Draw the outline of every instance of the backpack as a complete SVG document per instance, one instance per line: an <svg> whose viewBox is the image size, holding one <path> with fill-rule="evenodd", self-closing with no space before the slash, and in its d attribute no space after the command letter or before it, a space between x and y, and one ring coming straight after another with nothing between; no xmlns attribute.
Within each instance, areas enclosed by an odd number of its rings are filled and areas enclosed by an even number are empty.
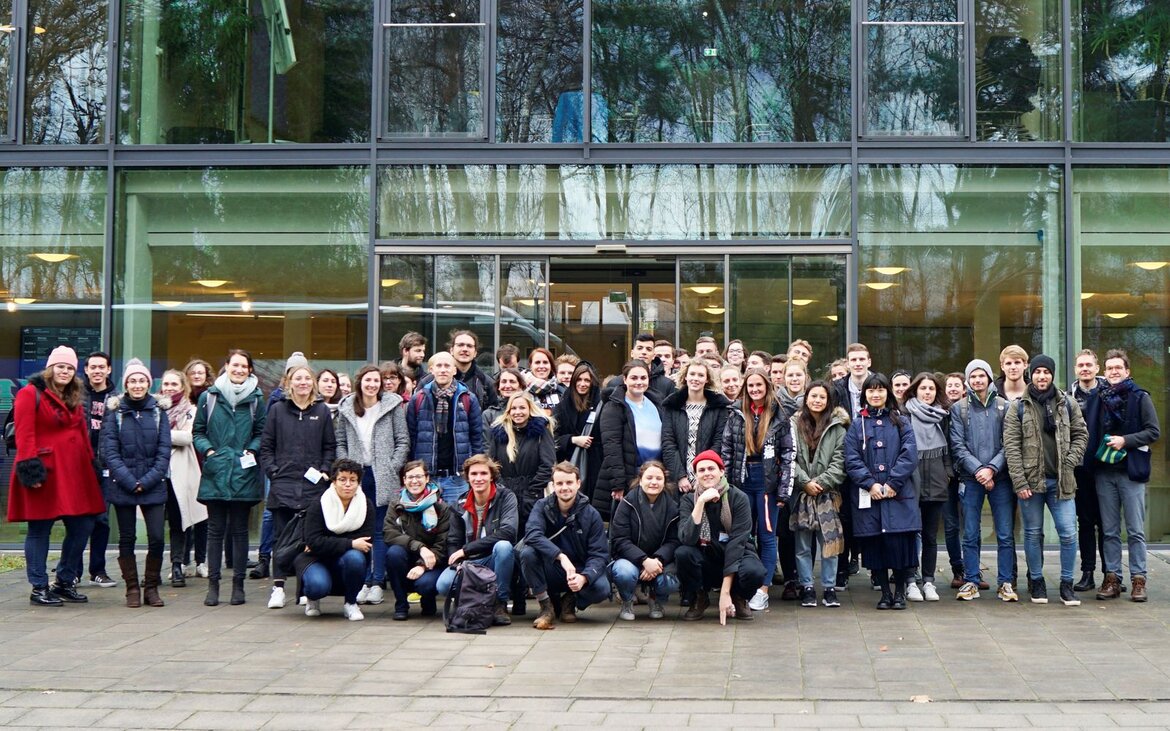
<svg viewBox="0 0 1170 731"><path fill-rule="evenodd" d="M497 577L494 571L486 566L464 561L457 566L454 580L445 602L443 612L444 623L447 633L486 634L487 629L492 626L497 592Z"/></svg>
<svg viewBox="0 0 1170 731"><path fill-rule="evenodd" d="M465 391L460 394L459 404L469 417L470 413L471 399L469 391ZM418 413L422 407L425 396L424 390L419 389L412 398L414 411Z"/></svg>
<svg viewBox="0 0 1170 731"><path fill-rule="evenodd" d="M205 407L207 421L210 422L211 415L217 402L217 393L208 391L207 393L206 408ZM250 399L249 402L251 421L255 421L256 406L257 400L255 399Z"/></svg>
<svg viewBox="0 0 1170 731"><path fill-rule="evenodd" d="M3 425L3 435L5 448L9 454L17 450L15 428L15 404L8 414ZM35 399L34 412L39 408L39 404L41 393L40 389L34 389Z"/></svg>
<svg viewBox="0 0 1170 731"><path fill-rule="evenodd" d="M294 559L304 551L305 547L304 528L305 510L300 510L287 523L281 533L277 538L273 548L273 556L274 566L283 571L286 576L291 576L295 575Z"/></svg>
<svg viewBox="0 0 1170 731"><path fill-rule="evenodd" d="M117 429L120 435L123 416L120 409L114 409L114 417ZM161 430L161 415L162 409L156 405L153 410L155 412L156 422L156 431Z"/></svg>

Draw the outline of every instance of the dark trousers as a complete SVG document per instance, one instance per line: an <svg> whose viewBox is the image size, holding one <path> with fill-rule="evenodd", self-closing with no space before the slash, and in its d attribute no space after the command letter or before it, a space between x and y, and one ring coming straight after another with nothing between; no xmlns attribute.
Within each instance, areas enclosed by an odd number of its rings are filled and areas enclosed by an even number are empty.
<svg viewBox="0 0 1170 731"><path fill-rule="evenodd" d="M1094 472L1077 466L1074 470L1077 487L1075 498L1075 506L1078 525L1078 539L1082 572L1095 572L1097 555L1101 555L1101 564L1104 571L1104 536Z"/></svg>
<svg viewBox="0 0 1170 731"><path fill-rule="evenodd" d="M186 564L190 562L190 557L193 549L195 564L202 564L207 562L207 520L203 520L189 527L185 532L184 549L182 555L182 563Z"/></svg>
<svg viewBox="0 0 1170 731"><path fill-rule="evenodd" d="M221 579L221 567L225 545L225 531L230 528L230 545L232 560L233 579L244 580L247 563L248 541L248 522L252 504L234 501L212 500L206 503L209 512L208 527L209 579L217 581Z"/></svg>
<svg viewBox="0 0 1170 731"><path fill-rule="evenodd" d="M531 547L526 547L521 552L521 567L527 582L536 597L544 594L554 595L569 592L565 570L556 559L544 557ZM603 574L594 581L588 581L580 591L575 593L576 607L580 609L608 600L611 593L608 577ZM762 568L760 575L762 580Z"/></svg>
<svg viewBox="0 0 1170 731"><path fill-rule="evenodd" d="M274 537L279 537L282 533L287 525L298 512L291 508L273 508L266 511L271 514L271 524ZM274 580L283 580L287 578L286 573L273 562L271 575Z"/></svg>
<svg viewBox="0 0 1170 731"><path fill-rule="evenodd" d="M676 550L675 559L682 592L696 593L721 588L724 575L724 552L722 544L712 543L705 546L681 546ZM764 583L766 574L763 564L753 550L747 549L744 553L732 581L732 592L744 600L751 598Z"/></svg>
<svg viewBox="0 0 1170 731"><path fill-rule="evenodd" d="M141 508L147 531L148 558L156 558L161 562L164 549L164 526L165 504L132 506L115 505L119 534L119 557L135 556L137 512Z"/></svg>
<svg viewBox="0 0 1170 731"><path fill-rule="evenodd" d="M945 543L952 572L957 576L964 577L961 538L960 498L958 493L959 479L956 475L948 485L948 498L944 505L943 516Z"/></svg>
<svg viewBox="0 0 1170 731"><path fill-rule="evenodd" d="M838 558L837 586L844 586L849 576L849 566L851 559L858 557L857 543L853 536L852 520L853 516L851 504L847 491L856 489L850 481L846 480L842 487L842 494L844 498L841 503L838 513L843 527L844 549Z"/></svg>
<svg viewBox="0 0 1170 731"><path fill-rule="evenodd" d="M789 522L791 512L788 502L779 509L776 533L779 566L786 582L797 582L797 573L795 555L795 537L790 527Z"/></svg>
<svg viewBox="0 0 1170 731"><path fill-rule="evenodd" d="M165 507L166 520L169 532L171 563L186 563L185 558L188 551L187 532L183 530L181 512L176 495L170 481L168 481L167 501Z"/></svg>
<svg viewBox="0 0 1170 731"><path fill-rule="evenodd" d="M407 579L407 573L416 565L407 550L398 544L386 547L385 553L386 577L395 596L395 611L407 610L408 606L408 595L411 588L422 597L421 607L425 609L434 609L437 591L437 582L445 567L437 565L433 569L425 570L419 578L413 580Z"/></svg>
<svg viewBox="0 0 1170 731"><path fill-rule="evenodd" d="M922 524L921 535L921 568L923 580L935 583L938 551L937 535L940 521L943 515L946 505L945 501L930 502L924 501L919 503Z"/></svg>

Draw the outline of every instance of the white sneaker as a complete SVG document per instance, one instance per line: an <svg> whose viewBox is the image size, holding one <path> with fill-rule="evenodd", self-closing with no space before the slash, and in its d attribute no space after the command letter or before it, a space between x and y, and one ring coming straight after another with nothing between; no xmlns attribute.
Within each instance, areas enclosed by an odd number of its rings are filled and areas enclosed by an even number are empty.
<svg viewBox="0 0 1170 731"><path fill-rule="evenodd" d="M941 600L936 588L932 582L925 582L922 588L922 593L924 597L925 601L932 602Z"/></svg>
<svg viewBox="0 0 1170 731"><path fill-rule="evenodd" d="M302 595L298 598L298 605L303 606L307 605L308 601L306 596Z"/></svg>
<svg viewBox="0 0 1170 731"><path fill-rule="evenodd" d="M749 608L755 611L763 611L769 608L769 595L767 591L761 588L757 590L757 591L748 604Z"/></svg>
<svg viewBox="0 0 1170 731"><path fill-rule="evenodd" d="M364 620L364 616L357 604L343 604L343 614L348 621L360 621Z"/></svg>
<svg viewBox="0 0 1170 731"><path fill-rule="evenodd" d="M373 605L379 604L384 601L384 590L379 585L375 584L376 585L370 586L367 594L366 603Z"/></svg>
<svg viewBox="0 0 1170 731"><path fill-rule="evenodd" d="M357 595L356 599L356 603L359 604L367 603L368 595L369 597L370 587L364 585Z"/></svg>
<svg viewBox="0 0 1170 731"><path fill-rule="evenodd" d="M320 604L319 600L315 600L311 601L306 601L305 606L305 615L309 617L317 617L321 615L319 604Z"/></svg>
<svg viewBox="0 0 1170 731"><path fill-rule="evenodd" d="M203 578L207 578L209 574L208 568L205 562L197 564L195 572L198 577Z"/></svg>
<svg viewBox="0 0 1170 731"><path fill-rule="evenodd" d="M912 581L907 584L906 593L906 600L914 602L921 602L925 600L921 589L916 582Z"/></svg>
<svg viewBox="0 0 1170 731"><path fill-rule="evenodd" d="M267 606L270 609L282 609L285 605L285 592L283 587L275 586L272 590Z"/></svg>

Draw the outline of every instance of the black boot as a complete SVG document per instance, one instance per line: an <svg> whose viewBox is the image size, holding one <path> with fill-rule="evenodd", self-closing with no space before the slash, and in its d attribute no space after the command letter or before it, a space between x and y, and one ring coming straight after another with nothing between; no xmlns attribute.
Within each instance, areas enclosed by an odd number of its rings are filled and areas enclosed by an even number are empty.
<svg viewBox="0 0 1170 731"><path fill-rule="evenodd" d="M893 600L890 608L894 610L903 610L907 609L906 596L907 579L901 576L896 579L895 578Z"/></svg>
<svg viewBox="0 0 1170 731"><path fill-rule="evenodd" d="M30 597L30 604L38 606L61 607L64 602L53 594L46 585L41 587L33 587Z"/></svg>
<svg viewBox="0 0 1170 731"><path fill-rule="evenodd" d="M261 555L257 566L248 573L249 578L256 580L269 578L270 574L270 557L265 555Z"/></svg>
<svg viewBox="0 0 1170 731"><path fill-rule="evenodd" d="M1096 588L1094 573L1094 571L1083 571L1080 581L1072 587L1075 592L1084 592L1092 590Z"/></svg>
<svg viewBox="0 0 1170 731"><path fill-rule="evenodd" d="M876 606L877 609L882 610L888 610L893 608L894 598L888 585L884 585L881 589L881 597Z"/></svg>
<svg viewBox="0 0 1170 731"><path fill-rule="evenodd" d="M219 579L208 579L208 590L204 602L204 606L217 606L219 603Z"/></svg>
<svg viewBox="0 0 1170 731"><path fill-rule="evenodd" d="M181 588L186 586L186 582L183 570L183 564L179 562L173 563L171 578L171 586L175 588Z"/></svg>
<svg viewBox="0 0 1170 731"><path fill-rule="evenodd" d="M241 605L245 603L244 582L244 578L233 578L232 585L232 592L230 602L231 605Z"/></svg>

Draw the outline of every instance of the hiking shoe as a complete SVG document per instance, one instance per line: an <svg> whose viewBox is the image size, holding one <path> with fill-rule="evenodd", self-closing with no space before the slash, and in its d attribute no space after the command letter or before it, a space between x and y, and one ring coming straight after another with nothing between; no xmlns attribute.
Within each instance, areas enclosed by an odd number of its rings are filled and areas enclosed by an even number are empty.
<svg viewBox="0 0 1170 731"><path fill-rule="evenodd" d="M906 586L905 599L912 602L920 602L924 601L924 596L921 589L916 582L911 582Z"/></svg>
<svg viewBox="0 0 1170 731"><path fill-rule="evenodd" d="M1104 600L1118 598L1121 592L1120 585L1120 577L1115 573L1107 572L1104 578L1100 588L1097 592L1096 597L1099 600Z"/></svg>
<svg viewBox="0 0 1170 731"><path fill-rule="evenodd" d="M1030 586L1029 591L1032 603L1043 604L1048 604L1048 599L1045 579L1042 577L1038 579L1029 579Z"/></svg>
<svg viewBox="0 0 1170 731"><path fill-rule="evenodd" d="M308 617L317 617L321 615L319 600L309 600L305 605L305 615Z"/></svg>
<svg viewBox="0 0 1170 731"><path fill-rule="evenodd" d="M932 582L925 582L922 587L922 593L925 601L932 602L939 601L940 599L939 595L935 586Z"/></svg>
<svg viewBox="0 0 1170 731"><path fill-rule="evenodd" d="M634 607L633 609L634 599L622 601L621 607L619 611L618 618L619 620L628 621L633 621L635 618Z"/></svg>
<svg viewBox="0 0 1170 731"><path fill-rule="evenodd" d="M968 581L963 584L958 591L956 595L956 600L969 601L979 598L980 595L978 587L976 583Z"/></svg>
<svg viewBox="0 0 1170 731"><path fill-rule="evenodd" d="M817 607L817 602L816 595L813 586L806 586L801 589L800 594L800 603L802 607Z"/></svg>
<svg viewBox="0 0 1170 731"><path fill-rule="evenodd" d="M686 621L694 621L702 619L703 615L710 605L709 597L706 591L700 591L695 596L690 606L684 614L682 618Z"/></svg>
<svg viewBox="0 0 1170 731"><path fill-rule="evenodd" d="M1010 582L1005 582L1000 585L997 591L997 595L1000 600L1004 602L1018 602L1018 595Z"/></svg>
<svg viewBox="0 0 1170 731"><path fill-rule="evenodd" d="M738 596L733 594L732 599L735 620L750 621L754 619L753 613L748 602Z"/></svg>
<svg viewBox="0 0 1170 731"><path fill-rule="evenodd" d="M832 588L823 590L822 603L825 607L840 607L841 605L836 595L836 591Z"/></svg>
<svg viewBox="0 0 1170 731"><path fill-rule="evenodd" d="M1066 606L1079 606L1081 602L1074 592L1073 584L1071 580L1066 581L1062 580L1060 583L1059 594L1061 602Z"/></svg>
<svg viewBox="0 0 1170 731"><path fill-rule="evenodd" d="M1146 585L1146 576L1132 576L1133 590L1131 596L1131 601L1136 602L1144 602L1148 601L1148 597Z"/></svg>
<svg viewBox="0 0 1170 731"><path fill-rule="evenodd" d="M748 604L749 608L755 611L763 611L769 608L769 596L768 591L762 588L757 590L757 591ZM787 593L787 586L784 591Z"/></svg>
<svg viewBox="0 0 1170 731"><path fill-rule="evenodd" d="M511 625L512 621L508 611L507 605L503 601L497 600L493 612L492 626L506 626Z"/></svg>
<svg viewBox="0 0 1170 731"><path fill-rule="evenodd" d="M567 624L577 622L577 603L575 593L570 591L562 595L560 604L561 612L561 621Z"/></svg>
<svg viewBox="0 0 1170 731"><path fill-rule="evenodd" d="M343 614L346 619L350 621L360 621L364 620L364 615L357 604L343 604Z"/></svg>
<svg viewBox="0 0 1170 731"><path fill-rule="evenodd" d="M103 572L89 578L89 585L105 588L111 588L117 586L117 582L105 573Z"/></svg>

